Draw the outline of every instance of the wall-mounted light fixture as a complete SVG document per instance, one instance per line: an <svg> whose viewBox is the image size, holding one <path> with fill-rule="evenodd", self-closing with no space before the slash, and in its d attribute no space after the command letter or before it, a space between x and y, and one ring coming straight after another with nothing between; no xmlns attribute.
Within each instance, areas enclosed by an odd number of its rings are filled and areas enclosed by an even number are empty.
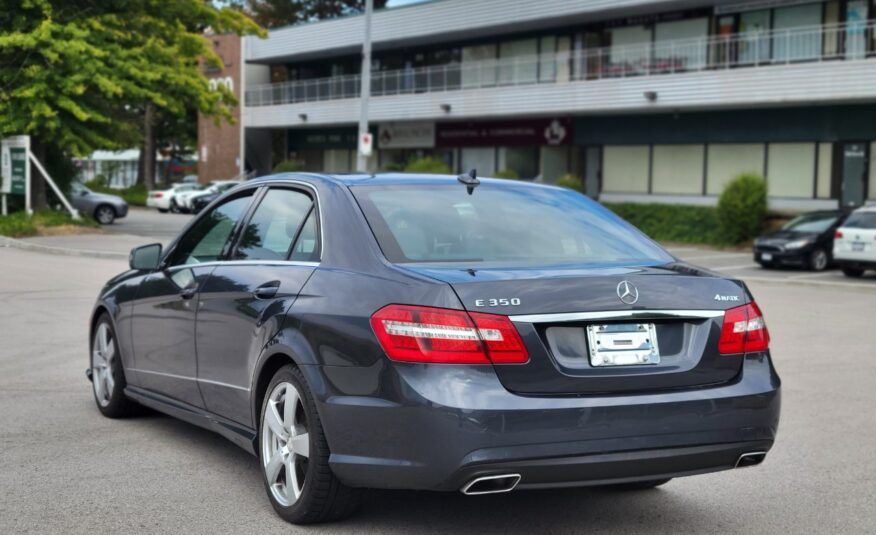
<svg viewBox="0 0 876 535"><path fill-rule="evenodd" d="M301 121L303 122L307 122L308 118L308 115L305 113L300 113L298 116Z"/></svg>
<svg viewBox="0 0 876 535"><path fill-rule="evenodd" d="M650 102L655 102L658 98L658 93L655 91L646 91L642 94L646 100Z"/></svg>
<svg viewBox="0 0 876 535"><path fill-rule="evenodd" d="M449 104L446 103L442 104L441 103L440 108L446 113L450 113L452 108L453 107Z"/></svg>

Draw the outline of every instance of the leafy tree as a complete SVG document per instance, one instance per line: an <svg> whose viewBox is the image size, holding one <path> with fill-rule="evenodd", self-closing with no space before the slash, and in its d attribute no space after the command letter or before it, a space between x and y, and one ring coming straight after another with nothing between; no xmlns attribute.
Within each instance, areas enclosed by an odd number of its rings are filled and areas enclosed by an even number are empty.
<svg viewBox="0 0 876 535"><path fill-rule="evenodd" d="M273 28L301 23L316 20L322 20L360 12L364 11L365 1L361 0L227 0L227 2L245 10L258 23L265 28ZM374 0L374 8L378 9L385 6L387 0Z"/></svg>
<svg viewBox="0 0 876 535"><path fill-rule="evenodd" d="M30 133L36 155L44 160L48 149L68 155L85 155L96 149L120 149L138 145L142 136L140 111L150 107L173 116L184 115L189 105L207 115L228 119L237 100L224 87L212 92L200 67L200 60L219 65L220 60L203 34L208 28L215 32L258 33L261 29L239 10L220 8L206 0L0 0L0 128L0 136ZM34 171L34 205L39 208L46 205L45 184Z"/></svg>
<svg viewBox="0 0 876 535"><path fill-rule="evenodd" d="M735 244L754 238L762 231L763 224L768 213L768 193L765 180L759 175L751 173L742 173L727 184L719 198L717 209L717 213L722 235L727 242Z"/></svg>

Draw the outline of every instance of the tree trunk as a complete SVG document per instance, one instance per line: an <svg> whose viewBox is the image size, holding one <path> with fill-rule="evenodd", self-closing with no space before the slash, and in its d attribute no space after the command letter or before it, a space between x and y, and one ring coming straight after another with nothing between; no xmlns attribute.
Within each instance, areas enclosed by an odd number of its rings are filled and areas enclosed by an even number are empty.
<svg viewBox="0 0 876 535"><path fill-rule="evenodd" d="M47 184L45 179L36 166L31 163L31 197L32 207L34 211L44 210L48 209ZM43 143L36 141L32 137L31 147L31 151L38 161L45 167L45 159L46 149Z"/></svg>
<svg viewBox="0 0 876 535"><path fill-rule="evenodd" d="M156 109L154 104L150 102L146 104L145 110L144 127L144 141L142 154L143 164L143 182L147 190L152 191L155 187L156 155L156 130L155 126L156 118Z"/></svg>
<svg viewBox="0 0 876 535"><path fill-rule="evenodd" d="M137 173L136 184L144 184L145 180L145 170L144 163L145 147L145 143L141 142L137 165Z"/></svg>

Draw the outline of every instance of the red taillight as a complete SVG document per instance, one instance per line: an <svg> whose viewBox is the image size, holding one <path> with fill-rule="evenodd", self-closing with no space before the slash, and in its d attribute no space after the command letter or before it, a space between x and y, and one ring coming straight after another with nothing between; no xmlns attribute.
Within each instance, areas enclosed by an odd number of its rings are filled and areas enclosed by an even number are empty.
<svg viewBox="0 0 876 535"><path fill-rule="evenodd" d="M375 312L371 318L372 327L381 345L389 358L395 361L452 364L492 364L525 363L528 359L528 353L515 327L507 316L479 313L469 313L458 310L407 305L389 305Z"/></svg>
<svg viewBox="0 0 876 535"><path fill-rule="evenodd" d="M156 193L152 193L152 196L155 198L161 198L163 197L163 193L157 192Z"/></svg>
<svg viewBox="0 0 876 535"><path fill-rule="evenodd" d="M836 230L835 233L835 237L836 239L840 239L843 238L843 234L840 230Z"/></svg>
<svg viewBox="0 0 876 535"><path fill-rule="evenodd" d="M754 302L728 310L725 313L721 334L718 344L719 354L734 354L764 351L768 348L770 339L768 330L760 310Z"/></svg>

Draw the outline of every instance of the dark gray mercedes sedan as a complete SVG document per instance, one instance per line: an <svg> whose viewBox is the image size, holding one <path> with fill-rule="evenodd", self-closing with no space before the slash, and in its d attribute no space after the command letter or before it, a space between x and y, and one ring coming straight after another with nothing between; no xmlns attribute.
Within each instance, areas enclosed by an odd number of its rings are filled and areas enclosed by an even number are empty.
<svg viewBox="0 0 876 535"><path fill-rule="evenodd" d="M355 511L364 488L441 490L477 495L541 488L600 485L647 490L673 478L760 464L774 442L779 421L780 385L768 348L770 339L762 313L744 284L684 263L600 205L571 190L513 181L464 176L283 174L246 182L213 201L164 251L157 243L132 250L129 270L109 281L98 297L90 327L92 346L88 372L99 411L112 418L133 414L140 404L215 431L259 458L267 496L281 517L296 524L339 519Z"/></svg>

